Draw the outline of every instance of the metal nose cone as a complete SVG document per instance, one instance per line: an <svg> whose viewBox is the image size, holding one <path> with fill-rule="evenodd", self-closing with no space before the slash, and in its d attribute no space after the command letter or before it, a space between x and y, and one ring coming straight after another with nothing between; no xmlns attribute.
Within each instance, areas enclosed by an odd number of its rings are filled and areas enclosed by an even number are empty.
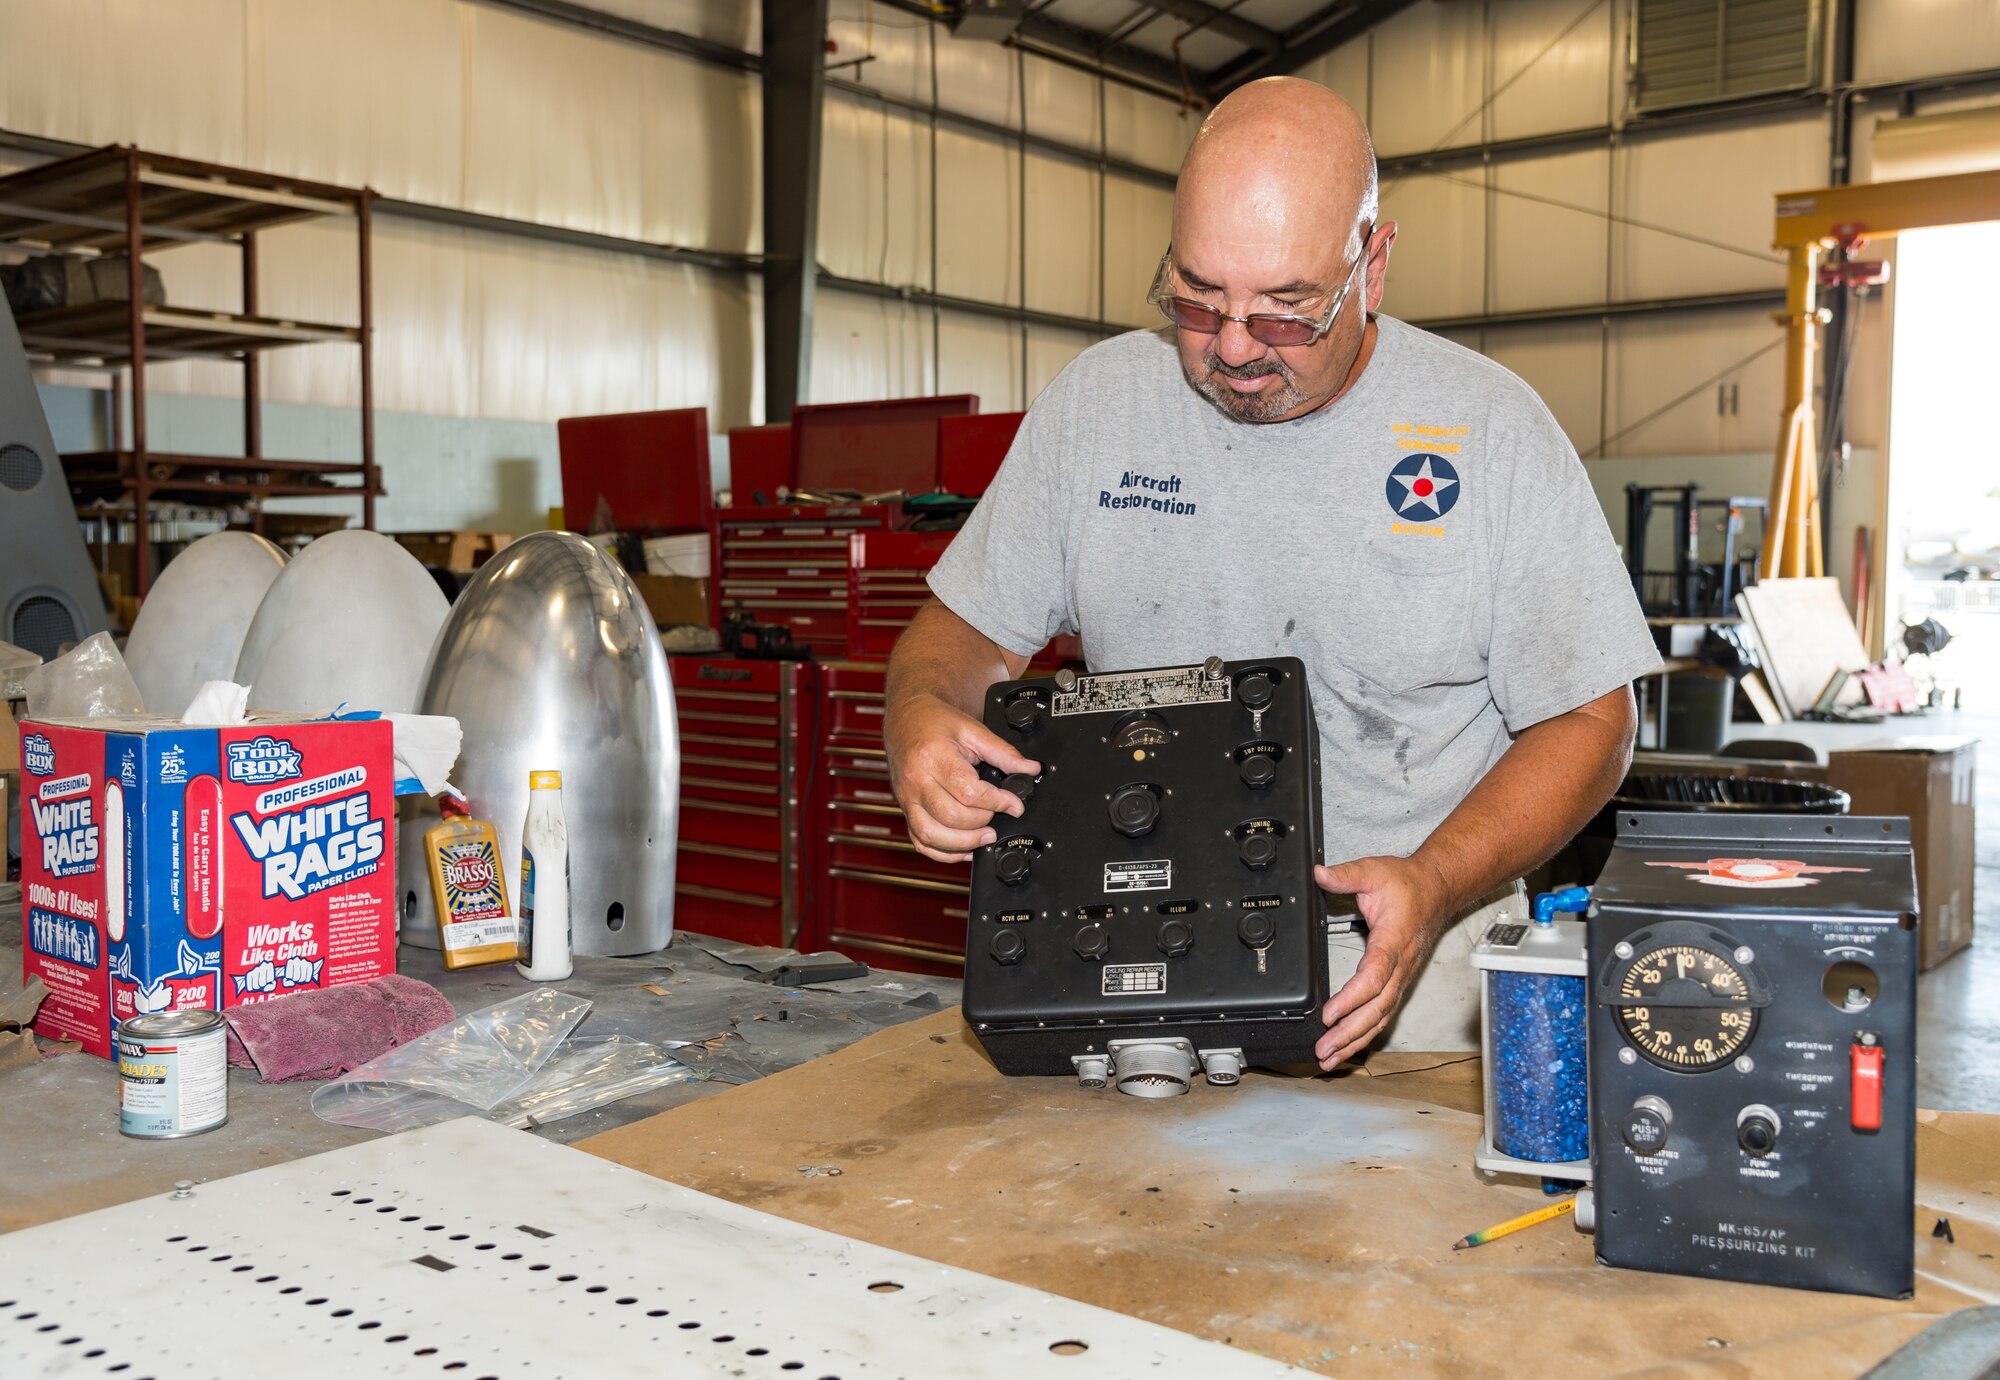
<svg viewBox="0 0 2000 1380"><path fill-rule="evenodd" d="M672 939L680 754L672 688L663 649L650 613L624 569L590 542L573 533L541 532L524 536L488 560L462 591L437 639L424 680L421 711L457 717L465 734L453 781L466 793L473 814L496 826L512 899L520 876L520 840L531 770L559 770L569 845L573 946L582 955L630 955L656 951ZM426 878L406 927L435 931Z"/></svg>

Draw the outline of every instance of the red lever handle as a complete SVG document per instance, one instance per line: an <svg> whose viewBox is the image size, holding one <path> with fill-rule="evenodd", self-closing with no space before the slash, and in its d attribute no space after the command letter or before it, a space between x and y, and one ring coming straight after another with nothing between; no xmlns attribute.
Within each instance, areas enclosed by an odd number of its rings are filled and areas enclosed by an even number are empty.
<svg viewBox="0 0 2000 1380"><path fill-rule="evenodd" d="M1857 1043L1851 1047L1851 1125L1856 1131L1880 1131L1882 1118L1882 1087L1884 1064L1884 1053L1880 1045Z"/></svg>

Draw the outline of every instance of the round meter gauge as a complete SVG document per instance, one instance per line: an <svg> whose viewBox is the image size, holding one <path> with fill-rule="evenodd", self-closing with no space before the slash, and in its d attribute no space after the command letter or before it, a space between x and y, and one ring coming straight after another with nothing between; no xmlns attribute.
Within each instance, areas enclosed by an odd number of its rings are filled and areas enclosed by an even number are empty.
<svg viewBox="0 0 2000 1380"><path fill-rule="evenodd" d="M1147 711L1130 715L1118 725L1113 738L1114 745L1120 749L1135 750L1152 750L1166 745L1171 737L1171 730L1159 715Z"/></svg>
<svg viewBox="0 0 2000 1380"><path fill-rule="evenodd" d="M1661 1067L1684 1072L1702 1072L1725 1065L1745 1049L1756 1027L1759 1002L1747 972L1730 955L1698 942L1663 942L1639 951L1612 975L1616 1018L1624 1037L1642 1057Z"/></svg>

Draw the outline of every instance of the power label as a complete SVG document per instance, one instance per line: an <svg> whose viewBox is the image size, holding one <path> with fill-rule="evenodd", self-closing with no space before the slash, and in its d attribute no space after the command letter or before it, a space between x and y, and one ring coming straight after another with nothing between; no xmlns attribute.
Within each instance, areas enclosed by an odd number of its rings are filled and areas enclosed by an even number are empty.
<svg viewBox="0 0 2000 1380"><path fill-rule="evenodd" d="M1108 965L1103 968L1101 978L1101 991L1104 996L1164 994L1166 990L1166 966L1163 962L1150 964Z"/></svg>
<svg viewBox="0 0 2000 1380"><path fill-rule="evenodd" d="M1173 867L1171 860L1147 860L1106 863L1104 867L1104 888L1105 893L1150 891L1170 889L1172 885Z"/></svg>

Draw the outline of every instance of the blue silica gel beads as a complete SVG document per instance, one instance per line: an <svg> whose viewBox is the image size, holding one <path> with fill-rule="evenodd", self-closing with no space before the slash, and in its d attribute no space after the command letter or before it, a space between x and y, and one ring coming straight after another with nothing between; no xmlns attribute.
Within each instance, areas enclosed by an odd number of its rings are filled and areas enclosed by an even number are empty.
<svg viewBox="0 0 2000 1380"><path fill-rule="evenodd" d="M1584 1160L1589 1156L1586 1048L1587 979L1577 976L1496 971L1489 973L1490 1042L1495 1115L1494 1148L1515 1158L1552 1163Z"/></svg>

